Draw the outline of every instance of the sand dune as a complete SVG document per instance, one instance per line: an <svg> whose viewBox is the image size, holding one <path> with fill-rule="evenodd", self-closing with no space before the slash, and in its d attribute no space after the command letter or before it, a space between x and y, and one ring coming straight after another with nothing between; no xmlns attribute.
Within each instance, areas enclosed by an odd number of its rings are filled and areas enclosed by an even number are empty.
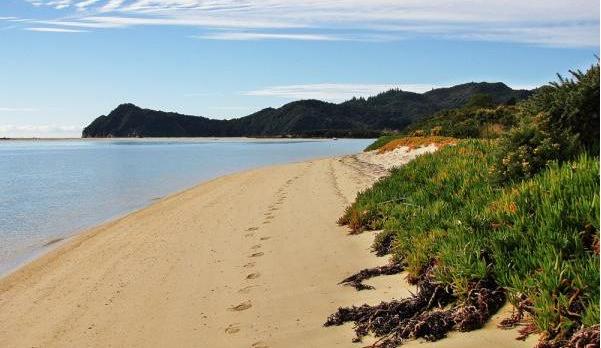
<svg viewBox="0 0 601 348"><path fill-rule="evenodd" d="M337 218L360 190L366 188L383 173L349 157L342 159L328 159L264 168L219 178L159 201L149 207L86 232L0 281L0 347L301 347L362 346L351 343L353 333L350 326L327 328L321 327L326 317L340 306L378 302L408 295L411 290L400 275L381 277L366 282L375 286L377 290L357 292L352 288L336 285L340 280L362 268L385 264L386 258L378 258L369 252L373 233L349 237L345 228L336 225ZM453 334L449 339L434 343L432 347L532 347L532 342L525 343L514 340L515 334L497 330L492 322L488 328L467 334Z"/></svg>

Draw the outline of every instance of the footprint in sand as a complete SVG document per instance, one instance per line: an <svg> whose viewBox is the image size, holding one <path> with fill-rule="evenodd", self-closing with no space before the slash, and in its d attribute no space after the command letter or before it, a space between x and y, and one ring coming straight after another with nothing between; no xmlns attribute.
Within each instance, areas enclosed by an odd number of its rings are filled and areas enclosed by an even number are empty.
<svg viewBox="0 0 601 348"><path fill-rule="evenodd" d="M259 287L259 285L250 285L245 287L244 287L238 290L238 293L245 294L251 293L250 292L251 290L256 287Z"/></svg>
<svg viewBox="0 0 601 348"><path fill-rule="evenodd" d="M255 236L254 235L254 233L246 233L248 234L243 235L248 238L249 237Z"/></svg>
<svg viewBox="0 0 601 348"><path fill-rule="evenodd" d="M275 218L276 217L272 215L268 215L267 214L266 219L270 220Z"/></svg>
<svg viewBox="0 0 601 348"><path fill-rule="evenodd" d="M264 255L264 253L262 252L256 252L258 253L254 253L249 256L250 257L259 257Z"/></svg>
<svg viewBox="0 0 601 348"><path fill-rule="evenodd" d="M265 240L269 240L271 237L267 236L265 237L261 237L260 240L265 241Z"/></svg>
<svg viewBox="0 0 601 348"><path fill-rule="evenodd" d="M246 231L255 231L259 229L258 227L249 227L251 228L247 228Z"/></svg>
<svg viewBox="0 0 601 348"><path fill-rule="evenodd" d="M235 311L243 311L248 309L252 307L252 303L250 301L246 301L239 304L237 305L229 308L230 310Z"/></svg>
<svg viewBox="0 0 601 348"><path fill-rule="evenodd" d="M254 262L248 262L250 263L246 263L246 264L242 266L245 268L251 268L255 266L257 264Z"/></svg>
<svg viewBox="0 0 601 348"><path fill-rule="evenodd" d="M254 250L261 248L263 246L260 244L258 244L253 246L250 248Z"/></svg>
<svg viewBox="0 0 601 348"><path fill-rule="evenodd" d="M262 341L259 341L254 343L250 346L253 348L269 348L269 347L266 343Z"/></svg>
<svg viewBox="0 0 601 348"><path fill-rule="evenodd" d="M230 324L224 331L229 334L234 334L239 332L240 331L239 324L235 323L237 324Z"/></svg>
<svg viewBox="0 0 601 348"><path fill-rule="evenodd" d="M258 273L252 273L247 275L246 278L247 279L255 279L259 277L260 277L260 273L256 272Z"/></svg>
<svg viewBox="0 0 601 348"><path fill-rule="evenodd" d="M268 224L272 222L268 220L266 220L262 222L264 223L262 224Z"/></svg>

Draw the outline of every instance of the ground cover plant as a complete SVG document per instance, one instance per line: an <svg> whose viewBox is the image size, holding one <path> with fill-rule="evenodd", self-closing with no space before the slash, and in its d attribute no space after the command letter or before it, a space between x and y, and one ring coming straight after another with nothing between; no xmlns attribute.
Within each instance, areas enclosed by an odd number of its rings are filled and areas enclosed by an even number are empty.
<svg viewBox="0 0 601 348"><path fill-rule="evenodd" d="M378 337L375 346L394 347L408 339L423 338L430 341L443 338L449 330L468 331L479 328L509 299L517 311L500 324L504 327L521 326L520 334L540 333L539 347L599 347L599 159L598 155L599 103L598 85L599 69L598 63L585 73L574 72L574 80L561 79L559 83L543 88L530 99L515 107L521 120L514 128L497 140L480 139L462 140L435 153L421 156L404 166L396 169L358 196L339 221L357 234L365 230L382 230L375 239L373 249L379 255L391 254L392 262L406 270L408 280L417 285L418 291L414 296L377 305L342 308L328 318L326 325L339 325L348 321L354 322L358 340L370 333ZM501 164L521 160L513 158L508 162L506 157L516 151L540 157L543 164L531 170L512 171L508 176ZM547 140L560 141L567 151L545 152L533 151ZM524 143L524 132L534 127L537 135ZM391 137L387 143L404 141ZM386 142L380 141L378 148L386 147Z"/></svg>

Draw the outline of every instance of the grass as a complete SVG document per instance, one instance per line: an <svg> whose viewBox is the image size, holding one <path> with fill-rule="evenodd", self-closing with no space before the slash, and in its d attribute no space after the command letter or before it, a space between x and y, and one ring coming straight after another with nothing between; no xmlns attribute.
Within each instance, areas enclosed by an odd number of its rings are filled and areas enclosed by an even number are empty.
<svg viewBox="0 0 601 348"><path fill-rule="evenodd" d="M477 280L492 279L506 290L510 300L516 304L525 296L532 305L528 319L543 335L544 340L561 345L579 328L591 326L599 322L599 160L585 155L561 165L551 164L548 169L530 179L505 186L491 179L491 170L496 160L497 141L465 140L454 146L445 147L435 153L422 156L402 167L393 170L390 176L379 181L371 188L359 194L355 203L347 209L340 222L349 225L354 232L370 229L385 229L373 246L377 250L392 239L391 248L394 260L406 266L410 279L419 277L429 265L434 264L435 281L450 285L459 302L466 298L470 285Z"/></svg>

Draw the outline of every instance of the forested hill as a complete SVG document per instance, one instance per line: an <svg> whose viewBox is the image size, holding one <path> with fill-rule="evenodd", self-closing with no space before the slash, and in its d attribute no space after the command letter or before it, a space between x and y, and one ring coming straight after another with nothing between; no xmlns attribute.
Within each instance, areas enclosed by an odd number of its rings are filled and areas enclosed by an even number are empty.
<svg viewBox="0 0 601 348"><path fill-rule="evenodd" d="M222 137L233 136L307 136L372 137L384 131L400 131L411 124L441 110L464 106L474 95L486 94L497 104L511 103L525 98L532 93L526 90L514 90L502 83L488 83L482 82L462 84L448 88L434 89L422 94L397 90L391 90L369 98L356 98L337 104L314 100L304 100L292 102L277 109L268 108L244 117L230 120L219 120L140 108L132 104L121 104L110 113L97 118L83 130L82 137L189 137L216 136Z"/></svg>

